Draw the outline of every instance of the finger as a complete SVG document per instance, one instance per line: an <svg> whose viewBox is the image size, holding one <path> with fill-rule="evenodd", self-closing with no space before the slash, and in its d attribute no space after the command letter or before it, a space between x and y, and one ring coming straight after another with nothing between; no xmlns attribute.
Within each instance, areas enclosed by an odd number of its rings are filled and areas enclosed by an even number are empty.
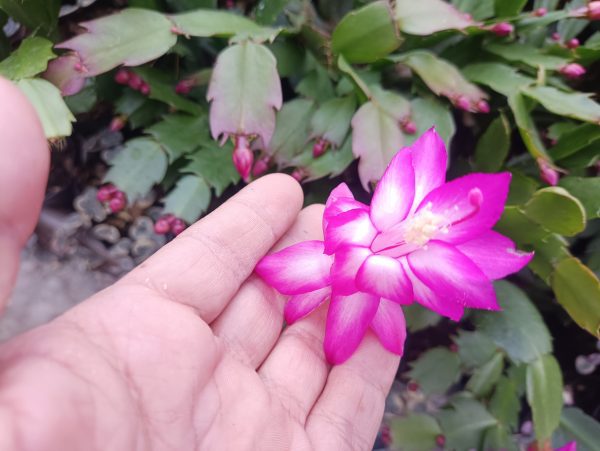
<svg viewBox="0 0 600 451"><path fill-rule="evenodd" d="M246 363L254 368L258 367L271 350L280 335L283 323L283 309L286 297L277 293L277 291L266 284L256 275L252 275L242 286L231 302L211 326L216 335L222 338L233 351ZM309 206L300 212L294 224L277 244L274 249L278 250L301 241L309 240L319 236L321 226L322 206Z"/></svg>
<svg viewBox="0 0 600 451"><path fill-rule="evenodd" d="M303 424L309 412L325 385L329 368L324 356L323 345L327 305L323 305L308 316L286 328L270 354L259 369L259 374L272 393L277 397L292 416ZM305 229L314 230L313 234L306 237L306 239L322 239L321 223L322 219L323 207L319 206L310 211L311 217L305 217L306 224Z"/></svg>
<svg viewBox="0 0 600 451"><path fill-rule="evenodd" d="M331 369L324 390L311 411L306 422L308 436L314 438L313 443L319 443L315 451L335 449L356 450L371 449L381 422L384 411L385 400L395 376L401 358L384 349L372 332L368 332L355 354L346 362Z"/></svg>
<svg viewBox="0 0 600 451"><path fill-rule="evenodd" d="M123 279L122 284L141 284L176 302L194 307L205 322L212 322L224 308L252 272L257 262L281 237L296 218L302 203L302 192L297 182L289 176L281 174L272 174L259 179L245 188L212 213L189 228Z"/></svg>
<svg viewBox="0 0 600 451"><path fill-rule="evenodd" d="M48 175L50 155L43 129L35 111L26 98L12 83L0 78L0 231L0 313L14 283L18 267L18 259L20 250L34 229L42 203Z"/></svg>

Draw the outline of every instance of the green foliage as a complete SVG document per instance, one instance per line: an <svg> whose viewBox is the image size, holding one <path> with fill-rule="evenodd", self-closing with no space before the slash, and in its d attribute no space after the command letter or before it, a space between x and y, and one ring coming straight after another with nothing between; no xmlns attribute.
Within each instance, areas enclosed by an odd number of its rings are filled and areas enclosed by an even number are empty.
<svg viewBox="0 0 600 451"><path fill-rule="evenodd" d="M29 37L22 42L18 49L7 58L0 62L0 75L12 80L18 80L27 78L31 78L45 70L49 60L53 59L55 55L52 51L52 43L44 38L34 37Z"/></svg>
<svg viewBox="0 0 600 451"><path fill-rule="evenodd" d="M419 451L427 449L433 449L436 445L436 437L442 433L441 429L437 421L431 416L420 414L412 414L404 418L398 418L393 420L390 426L393 440L393 443L401 443L404 450L409 451Z"/></svg>
<svg viewBox="0 0 600 451"><path fill-rule="evenodd" d="M443 393L453 384L457 381L460 374L459 370L460 362L458 355L445 348L438 347L431 349L426 352L414 362L411 363L410 377L418 383L422 391L427 394L436 393Z"/></svg>

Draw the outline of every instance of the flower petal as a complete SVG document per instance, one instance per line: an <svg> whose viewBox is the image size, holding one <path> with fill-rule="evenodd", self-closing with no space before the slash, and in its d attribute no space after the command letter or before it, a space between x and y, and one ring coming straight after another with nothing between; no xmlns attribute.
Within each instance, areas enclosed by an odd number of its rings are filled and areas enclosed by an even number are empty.
<svg viewBox="0 0 600 451"><path fill-rule="evenodd" d="M345 244L362 246L367 247L370 245L377 234L377 231L373 225L367 211L360 209L355 209L337 215L329 219L325 232L325 245L324 249L326 254L333 254L340 246Z"/></svg>
<svg viewBox="0 0 600 451"><path fill-rule="evenodd" d="M367 211L370 210L368 206L354 199L353 194L345 183L341 183L331 192L327 200L325 210L323 216L323 232L325 233L329 220L341 213L355 209L363 209Z"/></svg>
<svg viewBox="0 0 600 451"><path fill-rule="evenodd" d="M329 363L334 364L340 364L347 360L354 352L362 340L378 308L379 298L375 296L360 292L347 296L338 295L334 292L329 307L327 318L324 345L325 354Z"/></svg>
<svg viewBox="0 0 600 451"><path fill-rule="evenodd" d="M361 266L356 277L356 286L361 291L370 293L400 303L408 304L413 302L413 293L411 284L404 271L400 262L393 258L380 255L370 255Z"/></svg>
<svg viewBox="0 0 600 451"><path fill-rule="evenodd" d="M403 268L413 287L414 299L423 306L441 315L449 318L455 321L459 321L464 313L464 307L461 305L449 299L446 299L443 295L439 295L426 286L411 270L406 257L398 259L402 264Z"/></svg>
<svg viewBox="0 0 600 451"><path fill-rule="evenodd" d="M417 209L417 215L420 210L430 209L432 213L445 217L448 226L446 231L438 233L435 239L456 244L467 241L490 229L499 219L502 214L508 192L511 176L510 172L495 174L485 174L475 173L456 179L437 188L426 196ZM475 206L473 202L475 196L477 202Z"/></svg>
<svg viewBox="0 0 600 451"><path fill-rule="evenodd" d="M353 194L347 185L347 184L342 182L332 190L326 202L326 208L338 200L342 198L348 198L353 200L354 198Z"/></svg>
<svg viewBox="0 0 600 451"><path fill-rule="evenodd" d="M292 324L298 320L308 315L313 311L331 294L331 287L326 287L314 291L293 296L290 299L285 306L284 313L287 324Z"/></svg>
<svg viewBox="0 0 600 451"><path fill-rule="evenodd" d="M444 184L445 180L447 165L447 151L444 143L433 127L432 127L411 145L412 153L412 163L414 170L415 182L414 201L410 212L415 211L422 199L432 190Z"/></svg>
<svg viewBox="0 0 600 451"><path fill-rule="evenodd" d="M336 251L333 265L331 268L331 277L332 287L335 292L341 295L349 295L359 290L355 283L356 276L359 269L368 256L373 254L368 248L355 246L342 246Z"/></svg>
<svg viewBox="0 0 600 451"><path fill-rule="evenodd" d="M489 230L476 238L457 245L457 248L477 265L489 279L495 280L503 278L510 274L517 272L527 265L534 255L534 253L521 252L517 250L513 241L497 232Z"/></svg>
<svg viewBox="0 0 600 451"><path fill-rule="evenodd" d="M406 216L413 202L415 185L414 173L412 165L411 148L404 148L397 153L389 164L377 186L372 199L370 213L372 221L379 231L383 231L402 221Z"/></svg>
<svg viewBox="0 0 600 451"><path fill-rule="evenodd" d="M452 245L439 241L430 241L425 247L408 255L407 259L411 269L422 282L444 300L451 301L469 307L491 310L499 310L494 290L490 281L480 269L467 257Z"/></svg>
<svg viewBox="0 0 600 451"><path fill-rule="evenodd" d="M324 254L324 243L320 241L304 241L264 257L257 265L255 270L260 277L283 294L298 294L310 292L324 287L330 284L330 271L333 260L331 256Z"/></svg>
<svg viewBox="0 0 600 451"><path fill-rule="evenodd" d="M376 313L371 323L371 328L377 336L385 349L402 357L406 333L405 319L400 305L387 299L381 299Z"/></svg>

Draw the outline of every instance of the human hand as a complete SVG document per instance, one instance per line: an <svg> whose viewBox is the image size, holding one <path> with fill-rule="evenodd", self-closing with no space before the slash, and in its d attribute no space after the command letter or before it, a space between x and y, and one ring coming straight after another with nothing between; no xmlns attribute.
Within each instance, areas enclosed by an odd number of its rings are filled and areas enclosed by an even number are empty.
<svg viewBox="0 0 600 451"><path fill-rule="evenodd" d="M322 207L314 206L300 211L303 196L295 180L283 175L271 175L254 182L206 218L198 222L113 286L104 290L48 324L16 338L0 347L0 449L45 450L71 449L244 450L368 450L372 445L382 416L385 399L400 360L382 348L370 333L347 363L331 368L325 361L322 348L326 307L282 331L284 299L252 273L256 262L269 251L308 239L320 239ZM42 154L40 129L27 106L13 88L0 81L0 120L8 114L23 132L24 147L31 153ZM22 172L19 187L23 199L41 199L42 182ZM3 162L19 154L8 154L2 140L10 130L0 130L0 173L0 181L17 176ZM31 227L37 212L25 211L13 216L13 222ZM24 242L23 233L4 227L4 242Z"/></svg>

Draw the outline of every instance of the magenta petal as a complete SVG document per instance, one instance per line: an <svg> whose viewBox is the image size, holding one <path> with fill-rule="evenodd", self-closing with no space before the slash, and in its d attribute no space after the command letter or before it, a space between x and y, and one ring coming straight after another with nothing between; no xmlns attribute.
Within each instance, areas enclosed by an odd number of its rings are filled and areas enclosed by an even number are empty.
<svg viewBox="0 0 600 451"><path fill-rule="evenodd" d="M517 272L527 265L533 257L533 252L528 253L516 250L515 244L508 238L494 231L489 231L484 233L476 238L457 245L456 247L479 267L488 278L494 280L503 278L510 274Z"/></svg>
<svg viewBox="0 0 600 451"><path fill-rule="evenodd" d="M499 219L502 214L508 192L511 176L510 172L495 174L470 174L447 183L434 190L425 197L417 209L417 213L421 210L430 208L432 212L445 218L448 225L446 232L440 232L435 239L457 244L467 241L490 229ZM473 203L474 198L479 201L476 207Z"/></svg>
<svg viewBox="0 0 600 451"><path fill-rule="evenodd" d="M336 251L333 265L331 269L331 276L332 286L335 292L341 295L349 295L358 290L355 283L356 276L359 269L368 256L373 255L369 248L353 246L342 246Z"/></svg>
<svg viewBox="0 0 600 451"><path fill-rule="evenodd" d="M434 189L444 184L447 166L447 152L443 141L434 128L431 128L412 144L412 163L414 170L415 184L413 205L411 211L414 211L425 196Z"/></svg>
<svg viewBox="0 0 600 451"><path fill-rule="evenodd" d="M379 231L384 231L402 221L406 216L413 202L415 185L414 174L410 148L405 148L398 152L389 164L377 186L372 199L370 215L374 224Z"/></svg>
<svg viewBox="0 0 600 451"><path fill-rule="evenodd" d="M341 183L331 192L327 200L325 210L323 216L323 232L325 233L329 220L341 213L356 209L363 209L366 211L370 210L368 206L354 199L353 195L345 183Z"/></svg>
<svg viewBox="0 0 600 451"><path fill-rule="evenodd" d="M334 292L329 307L327 318L324 345L325 354L329 363L334 364L341 364L351 356L362 340L378 308L379 298L375 296L360 292L347 296L338 295Z"/></svg>
<svg viewBox="0 0 600 451"><path fill-rule="evenodd" d="M342 198L348 198L354 200L353 194L349 188L346 183L340 183L337 187L332 190L326 202L326 208L338 200Z"/></svg>
<svg viewBox="0 0 600 451"><path fill-rule="evenodd" d="M412 271L409 266L406 257L399 259L412 285L415 301L427 308L441 315L449 318L455 321L459 321L464 313L464 306L444 297L443 294L439 295L426 286Z"/></svg>
<svg viewBox="0 0 600 451"><path fill-rule="evenodd" d="M387 299L381 299L376 313L371 323L371 328L377 336L385 349L402 357L406 333L405 319L400 305Z"/></svg>
<svg viewBox="0 0 600 451"><path fill-rule="evenodd" d="M400 262L393 258L380 255L370 255L361 266L356 277L356 286L361 291L370 293L396 302L405 304L412 303L413 299L413 293L411 284L404 271Z"/></svg>
<svg viewBox="0 0 600 451"><path fill-rule="evenodd" d="M313 311L330 295L331 291L330 287L326 287L314 291L293 296L287 303L284 311L285 319L288 324L292 324L298 320L308 315Z"/></svg>
<svg viewBox="0 0 600 451"><path fill-rule="evenodd" d="M286 248L280 251L266 256L257 264L255 271L270 285L277 289L280 293L293 295L305 293L322 288L330 284L330 271L333 259L332 257L323 253L324 245L322 241L306 241Z"/></svg>
<svg viewBox="0 0 600 451"><path fill-rule="evenodd" d="M430 241L425 247L408 255L407 259L411 269L422 282L443 299L469 307L491 310L499 310L494 290L491 282L477 265L452 245L439 241Z"/></svg>
<svg viewBox="0 0 600 451"><path fill-rule="evenodd" d="M556 449L556 451L577 451L577 445L576 441L571 441L561 447Z"/></svg>
<svg viewBox="0 0 600 451"><path fill-rule="evenodd" d="M329 219L325 233L325 253L329 254L333 254L340 245L344 244L368 247L371 243L376 235L377 231L372 223L368 212L362 209L357 209L341 213Z"/></svg>

